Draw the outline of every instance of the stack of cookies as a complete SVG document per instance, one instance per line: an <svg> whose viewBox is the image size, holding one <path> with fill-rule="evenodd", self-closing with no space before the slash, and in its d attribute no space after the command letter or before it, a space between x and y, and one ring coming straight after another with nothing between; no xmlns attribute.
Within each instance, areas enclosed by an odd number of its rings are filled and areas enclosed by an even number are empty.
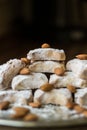
<svg viewBox="0 0 87 130"><path fill-rule="evenodd" d="M29 66L29 70L32 72L40 73L44 73L45 75L52 75L54 73L58 74L56 75L60 75L62 76L64 74L65 70L65 58L66 60L65 52L63 50L55 49L51 48L48 44L44 44L41 46L43 47L38 49L32 50L27 54L27 57L30 61L31 59L31 64ZM48 83L41 85L39 85L39 89L36 90L34 94L34 102L40 102L42 104L48 104L63 105L67 105L65 104L69 101L73 101L72 100L71 92L66 88L56 89L53 82L52 84L48 82ZM48 81L50 77L48 76Z"/></svg>
<svg viewBox="0 0 87 130"><path fill-rule="evenodd" d="M75 78L76 80L77 78L77 82L75 84L75 79L72 84L76 89L76 92L74 96L74 99L75 103L76 103L83 107L87 108L87 100L86 102L87 98L87 55L85 54L79 54L81 55L77 55L76 58L69 61L68 62L66 65L66 69L69 71L70 71L71 74L72 72Z"/></svg>
<svg viewBox="0 0 87 130"><path fill-rule="evenodd" d="M71 109L72 108L73 108L77 111L82 112L85 110L81 107L87 107L87 100L86 102L87 96L87 55L85 54L76 56L76 58L67 62L66 66L65 63L66 58L64 50L55 49L51 48L49 44L45 43L40 48L28 51L27 58L15 59L11 60L4 64L0 66L0 110L7 109L9 106L16 107L12 109L17 113L12 115L12 118L18 118L23 117L28 113L27 117L25 117L25 120L36 120L37 116L33 114L29 115L29 108L27 109L23 107L26 106L30 106L36 108L42 107L40 106L42 105L51 104L61 106L66 106Z"/></svg>
<svg viewBox="0 0 87 130"><path fill-rule="evenodd" d="M34 95L33 102L31 103L49 104L62 105L66 105L68 101L72 101L72 95L70 91L66 88L62 88L58 89L54 86L54 83L49 83L49 79L51 74L55 73L55 75L59 75L62 76L64 74L65 70L65 58L66 58L65 54L63 50L55 49L51 48L48 44L43 44L41 48L29 51L28 55L27 53L27 59L31 62L25 66L27 67L25 68L24 68L20 71L20 75L15 76L12 81L12 85L11 85L13 90L34 90ZM48 75L49 73L49 77Z"/></svg>

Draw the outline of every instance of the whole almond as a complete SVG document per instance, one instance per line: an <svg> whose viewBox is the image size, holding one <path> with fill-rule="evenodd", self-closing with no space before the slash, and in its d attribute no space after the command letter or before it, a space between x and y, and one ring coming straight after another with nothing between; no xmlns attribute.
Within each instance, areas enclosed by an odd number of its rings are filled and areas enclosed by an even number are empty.
<svg viewBox="0 0 87 130"><path fill-rule="evenodd" d="M30 60L26 58L21 58L21 61L25 63L25 64L29 64L30 62Z"/></svg>
<svg viewBox="0 0 87 130"><path fill-rule="evenodd" d="M78 113L82 113L85 109L82 107L76 104L77 105L74 105L73 109L74 107L74 111L75 109Z"/></svg>
<svg viewBox="0 0 87 130"><path fill-rule="evenodd" d="M29 106L33 107L34 108L40 108L41 107L41 103L37 102L32 102L28 104L30 105Z"/></svg>
<svg viewBox="0 0 87 130"><path fill-rule="evenodd" d="M75 93L76 92L76 88L75 87L71 85L67 85L67 87L71 93Z"/></svg>
<svg viewBox="0 0 87 130"><path fill-rule="evenodd" d="M87 60L87 54L80 54L75 57L81 60Z"/></svg>
<svg viewBox="0 0 87 130"><path fill-rule="evenodd" d="M4 102L0 102L0 110L2 110L7 109L10 103L9 101L2 101Z"/></svg>
<svg viewBox="0 0 87 130"><path fill-rule="evenodd" d="M50 48L50 45L46 43L45 43L41 45L41 48Z"/></svg>
<svg viewBox="0 0 87 130"><path fill-rule="evenodd" d="M87 117L87 110L86 110L81 113L86 117Z"/></svg>
<svg viewBox="0 0 87 130"><path fill-rule="evenodd" d="M74 105L74 104L75 103L71 102L68 101L66 105L67 108L72 109L73 109Z"/></svg>
<svg viewBox="0 0 87 130"><path fill-rule="evenodd" d="M47 91L45 92L52 90L54 86L52 84L46 83L47 84L44 84L39 88L43 91Z"/></svg>
<svg viewBox="0 0 87 130"><path fill-rule="evenodd" d="M55 67L54 72L56 75L60 75L60 76L64 75L65 70L62 68L56 68Z"/></svg>
<svg viewBox="0 0 87 130"><path fill-rule="evenodd" d="M21 69L19 73L22 75L26 75L30 73L30 70L29 69L25 67L26 68Z"/></svg>
<svg viewBox="0 0 87 130"><path fill-rule="evenodd" d="M34 114L27 114L23 119L26 121L34 121L38 120L38 116Z"/></svg>
<svg viewBox="0 0 87 130"><path fill-rule="evenodd" d="M29 111L29 109L22 107L14 107L13 109L15 112L15 114L11 115L11 118L15 119L18 118L24 117Z"/></svg>

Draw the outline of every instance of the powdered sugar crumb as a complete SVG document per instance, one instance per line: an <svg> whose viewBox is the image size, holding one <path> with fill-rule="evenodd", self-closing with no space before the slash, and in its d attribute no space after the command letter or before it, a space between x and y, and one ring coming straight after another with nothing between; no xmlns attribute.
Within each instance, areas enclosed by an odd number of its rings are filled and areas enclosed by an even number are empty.
<svg viewBox="0 0 87 130"><path fill-rule="evenodd" d="M51 121L62 120L68 120L72 119L70 120L75 119L81 118L84 116L82 114L78 114L75 110L71 110L64 106L58 106L50 104L48 105L43 105L42 108L37 109L39 108L33 108L29 106L28 107L32 113L36 114L39 118L39 120Z"/></svg>

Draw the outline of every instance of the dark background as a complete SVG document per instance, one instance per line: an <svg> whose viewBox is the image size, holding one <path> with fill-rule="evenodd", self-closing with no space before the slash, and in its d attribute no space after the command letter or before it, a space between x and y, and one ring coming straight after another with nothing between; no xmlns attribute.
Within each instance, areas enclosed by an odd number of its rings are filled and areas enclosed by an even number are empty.
<svg viewBox="0 0 87 130"><path fill-rule="evenodd" d="M26 57L26 55L30 49L38 48L40 47L42 43L46 42L52 45L50 46L54 48L64 49L66 53L67 57L67 60L76 57L74 56L80 53L87 53L87 0L0 0L0 64L1 64L12 58L17 58Z"/></svg>

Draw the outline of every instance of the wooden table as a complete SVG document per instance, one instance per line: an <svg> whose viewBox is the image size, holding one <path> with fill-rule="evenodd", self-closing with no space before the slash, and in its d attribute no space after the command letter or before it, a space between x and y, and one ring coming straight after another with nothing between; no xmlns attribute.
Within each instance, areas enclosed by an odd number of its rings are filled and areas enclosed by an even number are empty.
<svg viewBox="0 0 87 130"><path fill-rule="evenodd" d="M0 126L0 130L49 130L47 129L52 130L87 130L87 126L82 126L68 127L61 128L57 127L47 127L43 128L39 127L40 128L36 127L38 128L22 128L14 127Z"/></svg>

